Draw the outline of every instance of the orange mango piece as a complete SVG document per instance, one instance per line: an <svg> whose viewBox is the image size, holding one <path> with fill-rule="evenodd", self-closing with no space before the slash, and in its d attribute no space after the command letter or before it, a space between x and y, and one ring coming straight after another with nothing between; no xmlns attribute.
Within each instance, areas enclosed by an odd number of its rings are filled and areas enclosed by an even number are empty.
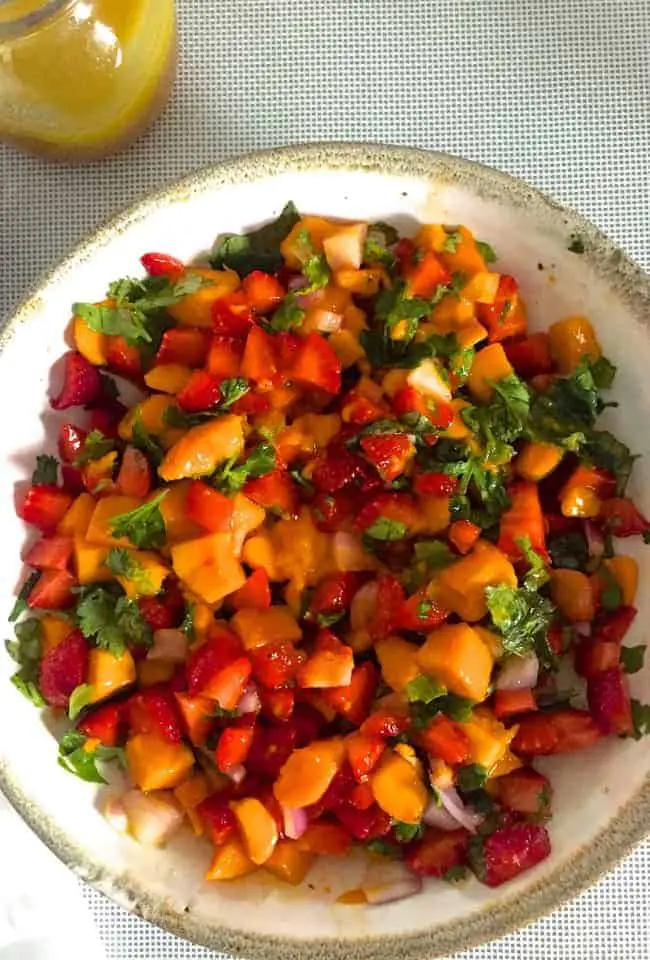
<svg viewBox="0 0 650 960"><path fill-rule="evenodd" d="M417 658L419 647L399 637L388 637L376 642L375 649L384 681L396 692L402 692L410 682L420 675L421 671Z"/></svg>
<svg viewBox="0 0 650 960"><path fill-rule="evenodd" d="M314 741L306 747L294 751L283 766L273 788L274 794L280 804L290 807L303 807L317 802L323 795L342 766L346 757L346 750L343 738L337 737L322 741Z"/></svg>
<svg viewBox="0 0 650 960"><path fill-rule="evenodd" d="M176 799L186 815L196 836L202 836L204 831L202 820L196 812L196 807L212 793L205 773L196 772L191 778L178 785L173 791Z"/></svg>
<svg viewBox="0 0 650 960"><path fill-rule="evenodd" d="M41 628L40 651L42 656L54 649L73 631L74 625L67 620L58 618L52 615L44 615L40 621Z"/></svg>
<svg viewBox="0 0 650 960"><path fill-rule="evenodd" d="M215 604L229 594L243 586L246 576L239 560L234 556L231 535L227 533L216 533L171 546L172 564L175 572L191 592L208 604Z"/></svg>
<svg viewBox="0 0 650 960"><path fill-rule="evenodd" d="M112 574L105 565L109 547L94 545L79 537L74 538L73 558L75 573L80 584L84 585L100 581L112 580Z"/></svg>
<svg viewBox="0 0 650 960"><path fill-rule="evenodd" d="M128 740L125 749L129 772L135 784L145 792L164 789L173 789L185 779L194 766L194 755L188 747L181 743L169 743L160 736L153 734L137 734Z"/></svg>
<svg viewBox="0 0 650 960"><path fill-rule="evenodd" d="M94 332L83 318L75 316L73 320L73 337L77 351L83 355L90 363L96 366L105 366L108 361L107 355L108 339L106 335L100 332Z"/></svg>
<svg viewBox="0 0 650 960"><path fill-rule="evenodd" d="M205 875L205 880L230 880L250 874L256 869L256 865L249 858L241 840L233 838L215 850L212 862Z"/></svg>
<svg viewBox="0 0 650 960"><path fill-rule="evenodd" d="M444 685L451 693L476 701L481 701L486 698L494 661L487 646L478 634L468 624L458 623L445 625L430 633L417 655L417 661L422 672L434 678Z"/></svg>
<svg viewBox="0 0 650 960"><path fill-rule="evenodd" d="M243 609L239 611L232 617L230 625L240 637L246 651L266 644L283 642L296 643L302 639L302 631L296 619L287 606L274 605L266 609Z"/></svg>
<svg viewBox="0 0 650 960"><path fill-rule="evenodd" d="M610 572L618 584L621 590L623 604L629 606L634 605L638 588L639 576L639 570L637 561L633 557L625 555L619 555L604 560L604 564Z"/></svg>
<svg viewBox="0 0 650 960"><path fill-rule="evenodd" d="M310 247L318 253L323 251L323 241L337 231L338 225L324 218L315 216L305 216L293 227L280 246L281 252L287 266L293 269L299 269L310 254ZM303 237L305 230L309 236L309 245L304 244Z"/></svg>
<svg viewBox="0 0 650 960"><path fill-rule="evenodd" d="M166 420L168 410L177 408L177 403L173 397L163 394L153 394L131 408L119 424L118 431L120 438L126 441L131 440L135 422L139 421L146 432L158 439L166 450L183 435L183 431L178 428L169 427Z"/></svg>
<svg viewBox="0 0 650 960"><path fill-rule="evenodd" d="M187 495L191 480L182 480L167 487L167 493L161 502L159 508L163 517L166 531L167 541L169 545L187 540L194 539L201 536L204 530L189 518L187 511Z"/></svg>
<svg viewBox="0 0 650 960"><path fill-rule="evenodd" d="M247 854L252 862L258 866L266 862L271 855L277 843L279 836L278 829L275 819L261 801L253 796L231 803L231 807L238 821Z"/></svg>
<svg viewBox="0 0 650 960"><path fill-rule="evenodd" d="M176 700L184 721L190 741L194 746L203 746L213 726L214 714L214 702L204 697L198 696L191 696L185 693L175 693Z"/></svg>
<svg viewBox="0 0 650 960"><path fill-rule="evenodd" d="M465 621L474 622L482 619L487 613L485 590L487 586L503 584L513 587L517 587L517 577L513 566L505 554L487 541L479 540L471 553L441 571L436 580L436 598L444 608L454 612Z"/></svg>
<svg viewBox="0 0 650 960"><path fill-rule="evenodd" d="M57 533L61 535L85 537L95 507L95 499L88 493L81 493L73 502L57 526Z"/></svg>
<svg viewBox="0 0 650 960"><path fill-rule="evenodd" d="M300 884L305 878L316 857L300 848L298 841L285 839L278 842L270 856L264 863L264 868L278 879L295 886Z"/></svg>
<svg viewBox="0 0 650 960"><path fill-rule="evenodd" d="M534 482L538 482L556 469L563 457L563 450L555 444L544 442L530 442L525 444L515 461L515 470L522 478Z"/></svg>
<svg viewBox="0 0 650 960"><path fill-rule="evenodd" d="M548 331L549 345L551 356L557 367L560 374L566 375L572 372L580 363L582 359L587 358L594 361L600 358L602 351L594 330L590 322L587 318L579 316L572 316L551 325Z"/></svg>
<svg viewBox="0 0 650 960"><path fill-rule="evenodd" d="M111 532L111 522L115 517L134 510L142 505L142 501L136 498L117 495L110 495L98 501L93 512L86 534L86 539L89 543L100 546L113 547L132 547L130 540L125 537L114 537Z"/></svg>
<svg viewBox="0 0 650 960"><path fill-rule="evenodd" d="M473 235L467 227L459 226L453 231L460 236L460 242L456 244L453 252L442 248L439 252L440 258L447 269L452 272L461 272L471 276L477 273L486 272L485 262L477 246Z"/></svg>
<svg viewBox="0 0 650 960"><path fill-rule="evenodd" d="M92 648L89 653L88 662L87 681L92 688L91 702L96 702L104 699L116 691L133 683L136 678L136 666L131 654L126 648L122 654L116 656L108 650L100 648Z"/></svg>
<svg viewBox="0 0 650 960"><path fill-rule="evenodd" d="M472 365L467 382L469 390L473 397L482 402L489 402L493 396L494 390L492 384L514 373L514 371L500 343L492 343L477 352Z"/></svg>
<svg viewBox="0 0 650 960"><path fill-rule="evenodd" d="M169 568L161 561L159 555L152 551L130 550L130 554L138 569L137 577L133 580L123 576L116 577L129 598L136 598L140 596L154 596L161 592L163 584L170 572Z"/></svg>
<svg viewBox="0 0 650 960"><path fill-rule="evenodd" d="M490 772L499 764L503 763L506 755L509 751L509 745L516 734L518 727L514 726L507 728L495 718L487 708L477 708L470 720L460 723L461 727L470 741L472 763L482 766Z"/></svg>
<svg viewBox="0 0 650 960"><path fill-rule="evenodd" d="M212 329L212 309L215 302L238 288L240 283L238 275L234 271L228 270L221 271L204 268L193 267L188 270L187 274L198 275L210 283L202 287L193 294L189 294L176 303L166 309L178 324L186 326Z"/></svg>
<svg viewBox="0 0 650 960"><path fill-rule="evenodd" d="M144 380L146 384L151 390L166 394L175 395L179 393L188 382L192 374L192 369L181 364L172 363L155 366L145 374Z"/></svg>
<svg viewBox="0 0 650 960"><path fill-rule="evenodd" d="M233 502L233 507L230 524L232 532L233 551L238 557L241 553L246 537L263 524L266 518L266 510L240 492L235 495Z"/></svg>
<svg viewBox="0 0 650 960"><path fill-rule="evenodd" d="M397 752L386 750L376 770L371 774L370 783L373 795L378 806L393 818L405 823L419 823L421 819L428 802L428 795L418 767Z"/></svg>
<svg viewBox="0 0 650 960"><path fill-rule="evenodd" d="M571 622L590 621L595 618L595 607L593 593L590 578L585 574L576 570L560 568L551 570L551 596L554 603L564 617Z"/></svg>
<svg viewBox="0 0 650 960"><path fill-rule="evenodd" d="M158 469L160 477L167 482L190 477L202 476L212 473L220 463L240 455L244 447L243 422L241 417L233 415L225 415L194 427L189 430L170 448Z"/></svg>

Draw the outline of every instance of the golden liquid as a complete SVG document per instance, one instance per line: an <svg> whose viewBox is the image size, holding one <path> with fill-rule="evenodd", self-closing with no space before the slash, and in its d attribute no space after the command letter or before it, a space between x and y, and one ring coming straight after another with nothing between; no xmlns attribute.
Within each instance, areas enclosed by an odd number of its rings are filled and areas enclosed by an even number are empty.
<svg viewBox="0 0 650 960"><path fill-rule="evenodd" d="M0 136L56 156L99 156L129 142L161 110L169 92L175 64L175 27L174 0L80 0L23 36L0 40ZM44 4L35 0L18 0L8 8L23 15ZM3 23L0 7L0 33Z"/></svg>

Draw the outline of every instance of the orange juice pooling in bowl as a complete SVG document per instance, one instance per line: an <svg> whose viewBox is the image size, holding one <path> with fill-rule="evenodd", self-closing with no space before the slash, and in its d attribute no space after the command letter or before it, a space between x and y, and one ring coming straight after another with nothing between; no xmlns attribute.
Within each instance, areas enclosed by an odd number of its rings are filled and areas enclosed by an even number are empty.
<svg viewBox="0 0 650 960"><path fill-rule="evenodd" d="M176 35L174 0L0 0L0 138L52 157L70 159L99 157L127 144L158 115L167 100L175 69Z"/></svg>

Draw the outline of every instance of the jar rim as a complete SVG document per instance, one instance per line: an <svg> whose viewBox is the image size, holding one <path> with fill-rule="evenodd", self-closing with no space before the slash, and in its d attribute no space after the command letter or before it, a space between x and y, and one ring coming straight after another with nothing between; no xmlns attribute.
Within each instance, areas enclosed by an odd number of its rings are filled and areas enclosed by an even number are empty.
<svg viewBox="0 0 650 960"><path fill-rule="evenodd" d="M37 7L26 14L21 14L12 19L0 20L0 41L19 37L29 33L59 13L74 5L77 0L41 0ZM4 13L3 8L10 8L12 4L15 4L16 0L0 0L0 14Z"/></svg>

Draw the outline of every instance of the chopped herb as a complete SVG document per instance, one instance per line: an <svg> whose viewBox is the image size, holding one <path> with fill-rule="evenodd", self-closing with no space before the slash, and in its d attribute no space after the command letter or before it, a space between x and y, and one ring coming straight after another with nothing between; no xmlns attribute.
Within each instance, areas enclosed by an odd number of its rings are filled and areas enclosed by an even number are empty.
<svg viewBox="0 0 650 960"><path fill-rule="evenodd" d="M550 580L550 575L542 557L532 548L531 542L529 537L525 537L516 540L517 545L519 546L530 568L526 574L524 580L524 584L527 589L531 591L537 591Z"/></svg>
<svg viewBox="0 0 650 960"><path fill-rule="evenodd" d="M323 613L318 613L315 618L317 624L322 627L327 628L340 621L345 616L345 611L337 611L339 612Z"/></svg>
<svg viewBox="0 0 650 960"><path fill-rule="evenodd" d="M624 646L621 648L620 661L626 673L630 674L634 674L638 672L643 668L646 649L646 645L643 644L632 647L628 647Z"/></svg>
<svg viewBox="0 0 650 960"><path fill-rule="evenodd" d="M394 257L389 248L397 242L398 238L397 231L391 226L385 223L379 222L369 226L364 247L363 262L369 264L381 264L391 269L394 263Z"/></svg>
<svg viewBox="0 0 650 960"><path fill-rule="evenodd" d="M100 459L115 448L115 441L97 430L93 430L86 437L82 448L74 463L75 466L79 467L96 460Z"/></svg>
<svg viewBox="0 0 650 960"><path fill-rule="evenodd" d="M469 374L476 353L472 347L464 348L459 344L456 334L450 333L448 334L432 334L427 338L426 343L433 350L433 355L447 359L451 370L461 379L466 379Z"/></svg>
<svg viewBox="0 0 650 960"><path fill-rule="evenodd" d="M486 460L496 464L507 463L512 457L515 450L509 445L524 435L530 411L530 390L514 373L493 383L494 397L489 404L479 407L467 407L463 409L461 415L466 424L472 429L485 449Z"/></svg>
<svg viewBox="0 0 650 960"><path fill-rule="evenodd" d="M623 596L621 588L616 579L606 565L602 564L599 569L599 573L604 582L604 587L601 593L600 600L602 607L609 612L613 612L619 609L623 602Z"/></svg>
<svg viewBox="0 0 650 960"><path fill-rule="evenodd" d="M409 843L421 837L424 831L423 825L419 823L407 823L397 820L393 820L392 827L394 836L399 843Z"/></svg>
<svg viewBox="0 0 650 960"><path fill-rule="evenodd" d="M589 563L589 552L585 536L580 530L553 537L548 544L548 548L551 558L554 567L586 571Z"/></svg>
<svg viewBox="0 0 650 960"><path fill-rule="evenodd" d="M408 536L408 528L403 522L380 516L364 531L364 536L369 537L374 540L391 541L401 540Z"/></svg>
<svg viewBox="0 0 650 960"><path fill-rule="evenodd" d="M295 468L290 470L290 475L294 481L304 490L306 494L310 496L314 493L314 487L312 482L305 477L300 469Z"/></svg>
<svg viewBox="0 0 650 960"><path fill-rule="evenodd" d="M585 244L583 238L577 233L571 234L567 248L569 252L576 254L585 254Z"/></svg>
<svg viewBox="0 0 650 960"><path fill-rule="evenodd" d="M47 455L39 455L36 459L36 466L31 479L32 484L56 485L58 481L58 469L59 465L58 461L55 457Z"/></svg>
<svg viewBox="0 0 650 960"><path fill-rule="evenodd" d="M272 330L277 331L290 331L299 328L302 324L306 314L304 310L297 305L295 294L291 293L286 296L281 304L275 311L272 316L269 324Z"/></svg>
<svg viewBox="0 0 650 960"><path fill-rule="evenodd" d="M311 293L327 285L331 278L331 271L324 254L317 254L312 252L307 259L302 265L302 271L308 282L308 286L297 291L298 295L303 295Z"/></svg>
<svg viewBox="0 0 650 960"><path fill-rule="evenodd" d="M106 567L117 577L122 577L132 582L142 589L148 591L152 588L146 569L133 556L129 550L124 548L111 548L108 553L105 562Z"/></svg>
<svg viewBox="0 0 650 960"><path fill-rule="evenodd" d="M631 705L632 717L634 730L633 737L637 740L644 736L650 734L650 705L643 704L635 699L631 699Z"/></svg>
<svg viewBox="0 0 650 960"><path fill-rule="evenodd" d="M591 431L586 434L586 440L582 449L582 454L596 465L612 474L616 479L616 496L624 496L634 462L636 458L627 446L607 431Z"/></svg>
<svg viewBox="0 0 650 960"><path fill-rule="evenodd" d="M240 715L236 709L227 709L223 708L218 704L214 702L211 715L216 718L229 719L237 718Z"/></svg>
<svg viewBox="0 0 650 960"><path fill-rule="evenodd" d="M611 389L617 372L616 366L607 358L602 356L590 364L590 370L596 387L600 390Z"/></svg>
<svg viewBox="0 0 650 960"><path fill-rule="evenodd" d="M428 569L433 570L443 569L453 563L457 558L451 551L448 545L443 540L432 540L428 541L421 541L415 544L414 551L416 560L425 564Z"/></svg>
<svg viewBox="0 0 650 960"><path fill-rule="evenodd" d="M162 461L164 456L164 452L162 448L154 438L149 433L144 426L139 409L133 423L131 438L131 443L138 449L145 454L154 467L158 467Z"/></svg>
<svg viewBox="0 0 650 960"><path fill-rule="evenodd" d="M401 851L396 845L381 839L375 839L365 843L365 849L371 853L382 856L393 857L400 855Z"/></svg>
<svg viewBox="0 0 650 960"><path fill-rule="evenodd" d="M458 722L465 722L471 719L474 705L473 701L451 694L446 694L426 704L420 701L411 702L410 711L413 727L418 730L422 730L426 728L433 717L441 713Z"/></svg>
<svg viewBox="0 0 650 960"><path fill-rule="evenodd" d="M95 688L90 684L86 683L80 685L75 688L69 698L68 714L69 720L75 720L83 708L91 702Z"/></svg>
<svg viewBox="0 0 650 960"><path fill-rule="evenodd" d="M107 588L95 585L83 594L77 606L76 613L80 628L85 638L93 640L98 647L109 650L114 656L120 656L128 644L150 645L152 641L151 627L143 617L136 602Z"/></svg>
<svg viewBox="0 0 650 960"><path fill-rule="evenodd" d="M447 689L437 681L424 675L420 675L409 682L406 686L405 691L407 700L412 703L417 702L428 704L447 694Z"/></svg>
<svg viewBox="0 0 650 960"><path fill-rule="evenodd" d="M458 247L463 240L461 233L457 230L447 231L447 235L442 247L442 251L448 253L456 253Z"/></svg>
<svg viewBox="0 0 650 960"><path fill-rule="evenodd" d="M239 399L249 392L250 388L248 381L243 378L229 378L222 381L220 385L221 398L219 405L219 409L228 409Z"/></svg>
<svg viewBox="0 0 650 960"><path fill-rule="evenodd" d="M189 603L182 622L180 626L188 641L193 641L195 638L195 627L194 623L195 605L194 603Z"/></svg>
<svg viewBox="0 0 650 960"><path fill-rule="evenodd" d="M494 250L490 244L484 241L478 240L476 242L476 246L485 263L488 264L494 263L498 259Z"/></svg>
<svg viewBox="0 0 650 960"><path fill-rule="evenodd" d="M210 482L223 493L230 494L238 492L244 485L248 479L260 477L276 469L276 457L274 448L268 443L264 442L255 447L243 463L237 464L236 459L229 460L212 475Z"/></svg>
<svg viewBox="0 0 650 960"><path fill-rule="evenodd" d="M40 573L35 571L28 578L23 584L17 596L13 607L8 619L11 624L20 618L22 613L28 609L28 605L27 601L32 590L37 583L40 577Z"/></svg>
<svg viewBox="0 0 650 960"><path fill-rule="evenodd" d="M162 514L160 510L160 504L169 491L164 489L156 497L132 511L113 517L109 523L111 534L116 537L126 537L137 547L148 549L158 549L164 545L166 540L166 530Z"/></svg>
<svg viewBox="0 0 650 960"><path fill-rule="evenodd" d="M10 656L18 663L20 668L11 678L12 683L22 694L36 706L40 707L47 704L38 687L38 677L41 652L42 627L39 619L31 618L16 625L14 629L15 639L6 641L6 649Z"/></svg>
<svg viewBox="0 0 650 960"><path fill-rule="evenodd" d="M385 335L392 339L391 332L400 324L400 336L395 339L410 342L417 332L419 321L430 313L434 305L440 298L427 299L408 297L405 283L401 280L390 289L382 290L378 295L375 301L375 317L384 323ZM405 332L401 335L402 324Z"/></svg>
<svg viewBox="0 0 650 960"><path fill-rule="evenodd" d="M290 202L285 205L280 215L276 220L246 234L240 235L229 235L221 239L216 245L210 260L211 265L218 269L226 267L236 271L242 277L255 270L262 270L271 274L282 267L284 262L280 249L280 245L301 218L294 204Z"/></svg>
<svg viewBox="0 0 650 960"><path fill-rule="evenodd" d="M87 782L103 784L107 782L98 769L97 762L109 762L116 759L122 768L126 767L125 755L123 748L96 745L92 751L86 748L88 738L78 731L72 730L65 734L59 744L59 764L66 770Z"/></svg>
<svg viewBox="0 0 650 960"><path fill-rule="evenodd" d="M482 788L488 778L489 772L486 768L478 764L470 764L459 768L457 772L457 782L459 789L465 792L470 792Z"/></svg>
<svg viewBox="0 0 650 960"><path fill-rule="evenodd" d="M505 652L521 656L535 649L546 637L554 612L554 608L550 601L526 587L515 588L503 584L496 586L490 586L485 589L488 608L494 626L500 631Z"/></svg>
<svg viewBox="0 0 650 960"><path fill-rule="evenodd" d="M468 875L466 867L459 864L447 870L442 879L446 882L452 884L456 884L466 880Z"/></svg>

